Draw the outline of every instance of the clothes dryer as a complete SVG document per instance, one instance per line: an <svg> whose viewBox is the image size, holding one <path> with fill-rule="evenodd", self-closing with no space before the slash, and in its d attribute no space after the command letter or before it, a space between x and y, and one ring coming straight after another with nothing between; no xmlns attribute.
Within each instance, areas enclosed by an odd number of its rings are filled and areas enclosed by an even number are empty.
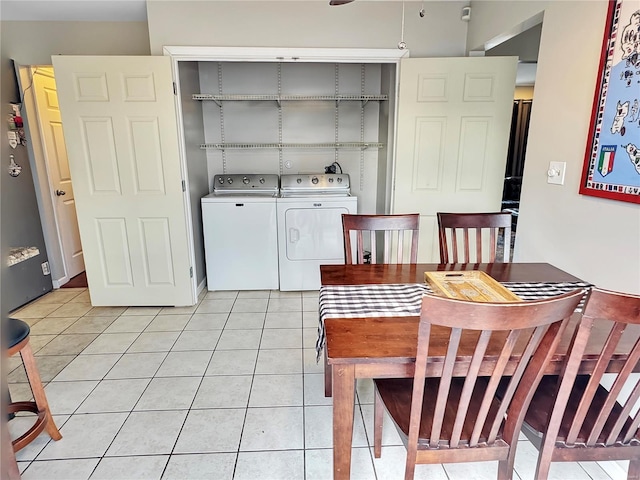
<svg viewBox="0 0 640 480"><path fill-rule="evenodd" d="M280 196L277 200L278 243L280 280L279 285L281 291L316 290L320 288L320 265L344 263L344 252L342 226L342 214L357 214L357 197L351 195L348 174L332 174L302 175L288 174L281 176Z"/></svg>

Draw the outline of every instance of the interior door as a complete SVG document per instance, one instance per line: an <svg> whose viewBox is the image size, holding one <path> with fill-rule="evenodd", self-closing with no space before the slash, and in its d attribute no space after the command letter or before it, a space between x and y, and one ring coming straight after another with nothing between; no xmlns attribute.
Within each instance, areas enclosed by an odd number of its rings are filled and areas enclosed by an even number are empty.
<svg viewBox="0 0 640 480"><path fill-rule="evenodd" d="M92 303L96 305L190 305L195 303L195 286L190 273L191 255L179 150L177 120L174 102L170 57L110 57L54 56L53 61L71 173L76 197L79 228L85 255L87 277Z"/></svg>
<svg viewBox="0 0 640 480"><path fill-rule="evenodd" d="M396 152L392 213L419 213L421 217L418 256L419 262L439 262L436 212L485 212L500 211L514 93L517 57L467 57L455 58L403 59L400 63L400 72Z"/></svg>
<svg viewBox="0 0 640 480"><path fill-rule="evenodd" d="M33 85L36 101L36 108L47 170L52 192L57 231L61 246L64 263L65 282L85 270L84 259L77 219L73 187L71 179L58 101L55 81L52 67L40 67L36 68L33 77Z"/></svg>

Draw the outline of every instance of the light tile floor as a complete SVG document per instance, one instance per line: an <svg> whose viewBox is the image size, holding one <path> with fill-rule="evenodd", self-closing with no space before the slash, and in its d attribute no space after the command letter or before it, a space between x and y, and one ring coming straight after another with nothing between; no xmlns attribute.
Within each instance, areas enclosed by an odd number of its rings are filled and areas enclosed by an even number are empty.
<svg viewBox="0 0 640 480"><path fill-rule="evenodd" d="M180 308L140 307L92 307L87 289L64 289L51 292L10 315L31 324L31 340L50 405L63 439L55 443L44 434L16 455L24 480L121 479L330 479L332 475L331 399L323 396L323 366L315 361L318 292L281 292L275 291L203 292L197 306ZM402 479L404 466L404 448L390 423L385 426L382 459L372 458L373 397L371 380L358 383L352 459L352 479ZM416 479L496 479L497 465L493 462L417 466ZM550 479L626 479L626 462L553 464ZM528 480L534 477L537 450L525 440L519 440L514 479ZM13 400L27 399L31 395L19 356L8 359L8 381ZM30 423L22 416L8 422L13 436Z"/></svg>

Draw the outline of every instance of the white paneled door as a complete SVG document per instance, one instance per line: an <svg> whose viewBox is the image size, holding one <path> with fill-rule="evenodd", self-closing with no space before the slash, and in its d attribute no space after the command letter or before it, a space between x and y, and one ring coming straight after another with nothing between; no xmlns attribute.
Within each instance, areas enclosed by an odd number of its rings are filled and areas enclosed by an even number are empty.
<svg viewBox="0 0 640 480"><path fill-rule="evenodd" d="M420 228L419 262L439 262L439 250L437 238L437 212L491 212L500 210L512 110L517 61L516 57L402 59L400 66L400 74L395 171L392 211L396 213L419 213L421 217Z"/></svg>
<svg viewBox="0 0 640 480"><path fill-rule="evenodd" d="M84 258L77 219L73 186L71 180L55 82L52 67L37 67L33 76L33 87L36 99L36 106L44 153L52 194L56 220L57 231L60 241L64 264L64 282L69 281L73 277L85 271Z"/></svg>
<svg viewBox="0 0 640 480"><path fill-rule="evenodd" d="M195 303L195 286L190 274L191 260L190 243L178 141L178 130L169 57L111 57L53 56L53 61L70 167L75 193L79 226L92 304L100 306L191 305Z"/></svg>

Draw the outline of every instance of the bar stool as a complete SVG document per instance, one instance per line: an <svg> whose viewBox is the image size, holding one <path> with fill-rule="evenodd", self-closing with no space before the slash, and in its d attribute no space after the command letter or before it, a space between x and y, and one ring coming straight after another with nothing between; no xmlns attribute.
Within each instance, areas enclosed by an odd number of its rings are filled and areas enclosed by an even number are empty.
<svg viewBox="0 0 640 480"><path fill-rule="evenodd" d="M9 403L6 413L29 412L37 414L37 419L33 426L22 435L12 442L14 452L19 451L35 439L45 428L51 439L58 440L62 437L52 417L45 393L29 341L30 328L28 324L19 319L6 318L3 323L8 346L8 357L12 356L19 352L22 358L28 380L34 397L34 401L22 401Z"/></svg>

